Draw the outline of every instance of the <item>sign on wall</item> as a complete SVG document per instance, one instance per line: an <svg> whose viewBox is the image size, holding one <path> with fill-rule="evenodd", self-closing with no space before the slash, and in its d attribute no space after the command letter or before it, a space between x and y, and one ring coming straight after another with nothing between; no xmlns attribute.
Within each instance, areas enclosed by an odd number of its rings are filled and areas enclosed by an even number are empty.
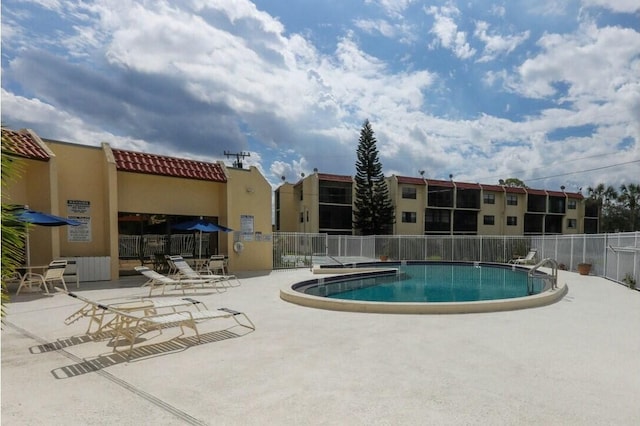
<svg viewBox="0 0 640 426"><path fill-rule="evenodd" d="M75 220L81 223L79 226L67 226L68 242L91 242L92 238L91 231L90 201L76 200L67 200L67 218Z"/></svg>
<svg viewBox="0 0 640 426"><path fill-rule="evenodd" d="M241 215L241 232L243 241L253 241L254 235L254 216L250 215Z"/></svg>

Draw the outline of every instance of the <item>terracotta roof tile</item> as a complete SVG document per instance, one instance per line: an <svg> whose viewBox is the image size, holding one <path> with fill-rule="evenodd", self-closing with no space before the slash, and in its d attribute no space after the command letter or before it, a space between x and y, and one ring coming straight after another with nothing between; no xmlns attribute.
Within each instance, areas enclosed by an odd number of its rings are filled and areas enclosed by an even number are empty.
<svg viewBox="0 0 640 426"><path fill-rule="evenodd" d="M462 189L481 189L481 187L479 183L474 183L458 182L454 182L456 187Z"/></svg>
<svg viewBox="0 0 640 426"><path fill-rule="evenodd" d="M113 152L116 162L117 169L121 171L177 177L190 179L203 180L218 182L227 182L222 166L218 164L178 158L145 153L113 149Z"/></svg>
<svg viewBox="0 0 640 426"><path fill-rule="evenodd" d="M48 161L50 157L46 150L43 149L30 132L25 130L15 131L2 127L2 151L4 151L25 158L43 161Z"/></svg>
<svg viewBox="0 0 640 426"><path fill-rule="evenodd" d="M427 184L430 186L452 187L454 187L453 183L452 181L440 180L427 179Z"/></svg>
<svg viewBox="0 0 640 426"><path fill-rule="evenodd" d="M403 184L425 185L426 185L426 181L422 178L413 177L401 176L397 176L397 179L398 183Z"/></svg>
<svg viewBox="0 0 640 426"><path fill-rule="evenodd" d="M491 185L481 184L482 189L488 191L500 192L504 192L504 188L502 186L498 185Z"/></svg>
<svg viewBox="0 0 640 426"><path fill-rule="evenodd" d="M324 181L346 182L350 183L354 181L353 180L351 176L345 175L338 175L330 174L318 173L318 179Z"/></svg>
<svg viewBox="0 0 640 426"><path fill-rule="evenodd" d="M505 192L509 193L513 193L526 194L526 192L525 188L520 187L516 187L506 186L504 188Z"/></svg>
<svg viewBox="0 0 640 426"><path fill-rule="evenodd" d="M544 190L540 190L536 189L526 188L526 192L529 194L534 195L541 195L546 196L547 194L548 193Z"/></svg>

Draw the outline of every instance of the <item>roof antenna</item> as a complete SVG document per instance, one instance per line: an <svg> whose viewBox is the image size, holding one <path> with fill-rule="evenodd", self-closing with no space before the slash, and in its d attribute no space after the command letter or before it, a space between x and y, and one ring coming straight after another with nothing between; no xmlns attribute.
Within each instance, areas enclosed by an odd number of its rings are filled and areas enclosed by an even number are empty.
<svg viewBox="0 0 640 426"><path fill-rule="evenodd" d="M233 163L234 167L242 169L243 167L243 161L244 157L250 157L250 153L248 152L232 153L225 150L224 155L228 158L234 156L236 157L236 159Z"/></svg>

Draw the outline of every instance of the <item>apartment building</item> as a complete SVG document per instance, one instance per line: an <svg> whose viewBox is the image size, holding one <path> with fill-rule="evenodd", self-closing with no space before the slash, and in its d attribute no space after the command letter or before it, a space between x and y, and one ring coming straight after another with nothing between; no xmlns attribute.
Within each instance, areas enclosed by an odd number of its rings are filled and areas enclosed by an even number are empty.
<svg viewBox="0 0 640 426"><path fill-rule="evenodd" d="M393 176L386 178L396 217L394 235L506 235L596 233L598 229L598 206L588 204L580 193L473 183L400 176ZM349 176L315 173L294 184L285 183L276 190L276 230L295 232L325 232L331 234L352 234L351 224L353 207L354 189L353 179Z"/></svg>

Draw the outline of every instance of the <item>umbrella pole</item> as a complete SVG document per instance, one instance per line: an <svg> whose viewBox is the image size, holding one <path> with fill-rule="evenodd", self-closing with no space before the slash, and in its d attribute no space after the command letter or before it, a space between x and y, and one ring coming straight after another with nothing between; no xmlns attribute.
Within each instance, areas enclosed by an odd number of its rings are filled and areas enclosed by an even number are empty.
<svg viewBox="0 0 640 426"><path fill-rule="evenodd" d="M25 259L27 268L31 266L30 253L29 231L29 226L25 226ZM27 273L29 270L27 269Z"/></svg>

